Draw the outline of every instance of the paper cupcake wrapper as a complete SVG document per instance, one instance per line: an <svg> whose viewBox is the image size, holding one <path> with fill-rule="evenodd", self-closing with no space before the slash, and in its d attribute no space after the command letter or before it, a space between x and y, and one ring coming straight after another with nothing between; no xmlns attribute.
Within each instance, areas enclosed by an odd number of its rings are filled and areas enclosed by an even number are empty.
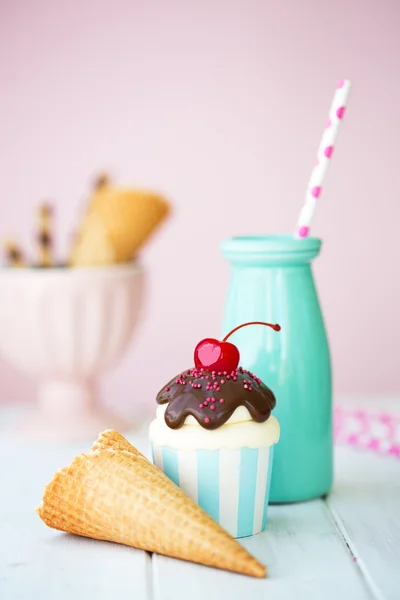
<svg viewBox="0 0 400 600"><path fill-rule="evenodd" d="M213 450L176 450L167 446L159 447L152 444L153 461L170 479L180 487L229 533L236 538L244 537L259 533L265 529L272 469L274 446L269 447Z"/></svg>

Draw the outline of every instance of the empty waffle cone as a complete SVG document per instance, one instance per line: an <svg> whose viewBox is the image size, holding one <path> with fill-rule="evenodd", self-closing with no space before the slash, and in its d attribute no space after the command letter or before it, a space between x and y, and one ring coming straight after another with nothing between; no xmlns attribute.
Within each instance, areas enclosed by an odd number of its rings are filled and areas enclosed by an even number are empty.
<svg viewBox="0 0 400 600"><path fill-rule="evenodd" d="M185 560L257 577L264 577L266 572L264 567L156 467L142 456L123 450L104 449L77 456L70 465L58 471L51 482L46 488L41 505L37 511L42 520L51 528L87 537L119 543ZM98 443L108 443L106 435Z"/></svg>
<svg viewBox="0 0 400 600"><path fill-rule="evenodd" d="M84 266L126 262L131 260L138 252L156 229L169 213L170 207L164 198L154 193L140 190L116 188L110 185L104 185L97 189L92 197L87 215L84 220L76 243L73 249L70 262L74 266ZM105 241L104 245L107 249L100 252L93 247L93 239L98 240L99 236L98 231L99 227L105 234ZM96 229L96 233L94 235L92 229ZM110 253L108 247L112 249Z"/></svg>
<svg viewBox="0 0 400 600"><path fill-rule="evenodd" d="M93 444L91 452L95 451L107 449L114 450L124 450L131 453L144 458L142 454L123 436L115 430L106 430L99 434L97 441Z"/></svg>

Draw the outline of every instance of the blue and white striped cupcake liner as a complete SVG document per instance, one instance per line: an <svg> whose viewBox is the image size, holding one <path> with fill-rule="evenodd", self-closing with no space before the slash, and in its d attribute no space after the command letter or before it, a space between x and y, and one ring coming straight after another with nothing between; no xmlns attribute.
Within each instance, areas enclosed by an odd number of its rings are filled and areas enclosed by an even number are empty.
<svg viewBox="0 0 400 600"><path fill-rule="evenodd" d="M180 487L216 521L235 538L245 537L259 533L265 529L266 523L273 460L274 446L269 447L211 450L177 450L167 446L159 447L152 444L153 461L170 479Z"/></svg>

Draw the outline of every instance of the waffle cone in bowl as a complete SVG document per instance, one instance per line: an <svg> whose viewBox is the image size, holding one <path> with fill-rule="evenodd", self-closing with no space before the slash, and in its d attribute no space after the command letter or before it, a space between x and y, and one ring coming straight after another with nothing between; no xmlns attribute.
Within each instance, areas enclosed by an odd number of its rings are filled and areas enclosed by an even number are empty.
<svg viewBox="0 0 400 600"><path fill-rule="evenodd" d="M107 431L100 435L91 452L77 456L68 467L59 470L45 490L42 502L37 511L42 520L50 527L73 534L124 544L144 550L256 577L265 577L266 569L179 488L135 449L121 436L115 432Z"/></svg>
<svg viewBox="0 0 400 600"><path fill-rule="evenodd" d="M132 259L170 212L170 207L167 201L161 196L153 192L141 190L118 188L108 184L104 184L97 189L91 199L87 213L84 219L70 258L70 266L90 266L126 262Z"/></svg>

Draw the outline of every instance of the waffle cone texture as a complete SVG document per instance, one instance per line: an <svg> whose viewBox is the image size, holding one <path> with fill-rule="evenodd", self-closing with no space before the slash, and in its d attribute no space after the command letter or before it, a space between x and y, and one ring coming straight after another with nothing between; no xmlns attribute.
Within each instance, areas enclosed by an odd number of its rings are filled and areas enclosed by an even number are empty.
<svg viewBox="0 0 400 600"><path fill-rule="evenodd" d="M167 201L161 196L152 192L141 190L118 188L106 184L99 187L92 198L70 258L70 265L75 266L92 266L105 264L120 263L130 261L139 251L170 212L170 207Z"/></svg>
<svg viewBox="0 0 400 600"><path fill-rule="evenodd" d="M50 527L73 534L123 544L144 550L256 577L265 577L267 570L178 487L153 465L124 438L116 432L109 430L102 433L90 452L76 457L70 465L58 471L51 482L46 486L42 502L37 512L42 520Z"/></svg>

